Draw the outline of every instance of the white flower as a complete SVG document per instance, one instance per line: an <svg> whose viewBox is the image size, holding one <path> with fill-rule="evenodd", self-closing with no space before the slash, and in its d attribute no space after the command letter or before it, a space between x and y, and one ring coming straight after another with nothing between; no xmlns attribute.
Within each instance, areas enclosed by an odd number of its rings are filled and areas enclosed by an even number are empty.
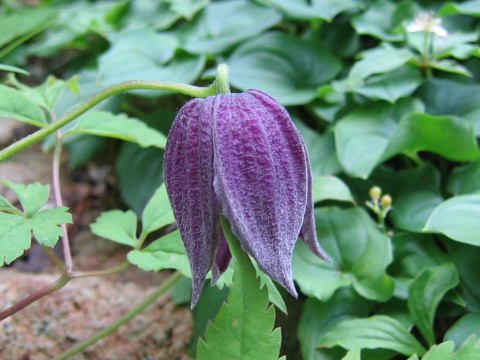
<svg viewBox="0 0 480 360"><path fill-rule="evenodd" d="M410 22L407 26L406 30L409 32L413 32L422 31L435 33L437 35L443 37L447 36L448 34L447 30L441 26L442 19L435 16L434 12L430 11L426 11L428 12L423 12L415 16L414 20Z"/></svg>

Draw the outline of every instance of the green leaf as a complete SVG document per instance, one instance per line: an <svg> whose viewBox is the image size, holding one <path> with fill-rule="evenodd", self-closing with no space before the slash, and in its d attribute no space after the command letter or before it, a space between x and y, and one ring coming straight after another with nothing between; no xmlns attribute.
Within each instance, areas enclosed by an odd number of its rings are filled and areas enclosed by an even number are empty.
<svg viewBox="0 0 480 360"><path fill-rule="evenodd" d="M66 223L72 223L72 218L65 207L58 207L56 208L43 210L35 213L27 217L21 215L5 213L0 213L0 266L4 266L4 263L9 264L23 254L23 252L31 246L31 234L32 230L37 241L44 245L52 247L56 244L60 236L64 235L62 230L58 225Z"/></svg>
<svg viewBox="0 0 480 360"><path fill-rule="evenodd" d="M340 119L334 129L336 147L339 160L343 168L350 176L366 178L373 170L380 160L384 151L388 145L389 139L393 133L397 124L391 115L392 106L384 102L374 102L357 108L347 115Z"/></svg>
<svg viewBox="0 0 480 360"><path fill-rule="evenodd" d="M137 217L133 211L129 210L125 212L118 210L109 210L111 211L102 212L95 222L90 225L92 233L96 235L127 246L135 247L137 244L136 232L137 228Z"/></svg>
<svg viewBox="0 0 480 360"><path fill-rule="evenodd" d="M57 17L57 11L50 7L35 6L6 16L5 15L0 18L0 48L22 36L26 36L37 33L39 29L40 29Z"/></svg>
<svg viewBox="0 0 480 360"><path fill-rule="evenodd" d="M450 193L454 195L460 195L473 194L475 193L480 194L480 161L455 167L451 173L448 179L447 188Z"/></svg>
<svg viewBox="0 0 480 360"><path fill-rule="evenodd" d="M379 46L361 53L361 59L356 62L352 67L347 78L347 88L353 88L359 85L367 78L375 74L381 74L391 72L401 67L409 61L414 56L411 52L405 49L397 49L387 43L384 43ZM382 58L382 62L378 60Z"/></svg>
<svg viewBox="0 0 480 360"><path fill-rule="evenodd" d="M480 356L480 341L477 336L473 335L466 340L458 350L454 352L454 345L453 341L447 341L440 344L432 346L426 354L422 358L422 360L466 360L475 359Z"/></svg>
<svg viewBox="0 0 480 360"><path fill-rule="evenodd" d="M73 222L71 214L68 213L68 208L64 207L58 207L50 209L42 210L37 212L28 220L36 240L42 244L50 247L54 247L60 237L64 236L64 232L59 226L59 225Z"/></svg>
<svg viewBox="0 0 480 360"><path fill-rule="evenodd" d="M431 163L427 163L416 168L402 171L396 174L396 183L402 185L391 194L393 198L394 204L391 214L391 219L397 228L414 232L421 232L434 208L444 200L440 191L440 176L438 171Z"/></svg>
<svg viewBox="0 0 480 360"><path fill-rule="evenodd" d="M3 71L19 73L26 75L30 75L30 73L25 70L21 69L21 68L5 64L0 63L0 70Z"/></svg>
<svg viewBox="0 0 480 360"><path fill-rule="evenodd" d="M480 17L480 0L471 0L460 3L452 2L448 2L442 6L438 12L438 16L448 16L458 14L462 14Z"/></svg>
<svg viewBox="0 0 480 360"><path fill-rule="evenodd" d="M408 308L415 324L429 345L435 344L435 336L433 326L434 317L438 305L448 291L457 286L459 279L455 266L452 264L444 264L434 267L426 268L415 277L409 288Z"/></svg>
<svg viewBox="0 0 480 360"><path fill-rule="evenodd" d="M467 338L474 334L478 337L480 337L480 326L479 328L480 320L480 314L476 313L469 313L464 315L459 319L455 323L445 334L444 341L453 340L457 348L463 343L467 340Z"/></svg>
<svg viewBox="0 0 480 360"><path fill-rule="evenodd" d="M377 228L366 211L360 208L342 209L335 207L324 207L315 210L317 232L322 246L329 256L333 259L333 263L328 263L320 259L309 250L303 242L298 242L295 248L293 259L294 278L303 293L323 301L330 299L335 291L340 288L352 284L356 291L366 298L379 301L386 301L392 296L394 289L393 280L385 273L385 269L392 260L392 252L390 239ZM355 244L350 240L355 237Z"/></svg>
<svg viewBox="0 0 480 360"><path fill-rule="evenodd" d="M210 0L166 0L166 2L170 3L170 10L180 15L184 18L188 20L192 20L193 16L198 12L207 6L210 2Z"/></svg>
<svg viewBox="0 0 480 360"><path fill-rule="evenodd" d="M405 154L415 159L419 151L428 151L436 153L450 160L459 161L472 161L480 158L480 151L477 144L473 128L471 125L464 121L450 116L434 116L426 114L411 114L403 117L395 130L382 157L383 162L384 161L398 154Z"/></svg>
<svg viewBox="0 0 480 360"><path fill-rule="evenodd" d="M474 126L476 136L480 136L480 108L478 105L480 102L480 85L471 83L462 83L458 81L442 79L433 79L426 82L419 91L420 96L425 103L427 112L434 115L455 115Z"/></svg>
<svg viewBox="0 0 480 360"><path fill-rule="evenodd" d="M371 303L361 297L352 290L347 288L343 288L338 290L328 302L321 302L312 297L307 298L303 307L298 326L298 337L302 354L304 359L313 360L339 359L342 355L340 348L329 349L323 348L318 348L317 344L322 337L339 323L348 319L367 316L371 308Z"/></svg>
<svg viewBox="0 0 480 360"><path fill-rule="evenodd" d="M49 197L50 191L50 185L42 185L38 182L33 183L26 186L23 184L18 184L8 180L0 180L0 182L12 189L17 195L27 217L31 217L42 207L47 203Z"/></svg>
<svg viewBox="0 0 480 360"><path fill-rule="evenodd" d="M416 353L421 355L425 353L423 346L396 320L390 317L381 315L377 315L367 318L346 320L340 323L332 330L325 335L320 341L318 345L323 346L330 347L338 345L350 350L356 347L370 349L381 348L394 350L404 355L409 356Z"/></svg>
<svg viewBox="0 0 480 360"><path fill-rule="evenodd" d="M480 232L480 195L459 195L451 198L443 202L435 208L428 219L423 231L438 232L442 233L456 241L474 245L480 245L480 239L478 235Z"/></svg>
<svg viewBox="0 0 480 360"><path fill-rule="evenodd" d="M225 236L236 265L231 288L227 301L221 308L214 323L208 323L204 339L199 340L197 347L197 360L204 360L216 359L221 360L251 360L266 359L277 360L279 355L281 340L281 333L279 328L273 330L275 319L275 308L268 305L267 288L260 289L260 281L256 276L256 272L247 254L242 250L239 242L232 233L226 220L222 220Z"/></svg>
<svg viewBox="0 0 480 360"><path fill-rule="evenodd" d="M131 143L123 143L119 156L117 160L116 169L119 181L121 197L136 213L140 215L144 208L155 192L163 182L163 150L158 148L152 148L142 149L137 144Z"/></svg>
<svg viewBox="0 0 480 360"><path fill-rule="evenodd" d="M320 176L313 178L313 192L314 202L319 202L325 200L332 200L345 201L354 203L355 202L349 188L343 181L338 178L334 176Z"/></svg>
<svg viewBox="0 0 480 360"><path fill-rule="evenodd" d="M422 360L448 360L452 359L452 354L454 349L454 345L453 342L449 341L450 342L445 342L437 345L433 345L428 351L422 358Z"/></svg>
<svg viewBox="0 0 480 360"><path fill-rule="evenodd" d="M302 0L259 0L257 1L267 6L276 8L284 13L287 17L301 20L322 19L326 20L330 22L336 15L342 12L359 7L358 3L352 0L336 1L338 0L328 0L305 2Z"/></svg>
<svg viewBox="0 0 480 360"><path fill-rule="evenodd" d="M184 275L191 278L190 264L187 257L185 249L178 230L177 230L162 237L154 241L144 249L140 250L132 250L127 255L127 259L133 264L146 271L159 271L163 269L174 269L178 270Z"/></svg>
<svg viewBox="0 0 480 360"><path fill-rule="evenodd" d="M266 33L252 40L248 41L237 47L226 62L230 69L230 81L232 85L242 90L246 90L250 88L256 88L267 92L284 105L298 105L310 102L317 96L317 86L332 79L341 71L341 62L326 46L320 43L306 40L282 33Z"/></svg>
<svg viewBox="0 0 480 360"><path fill-rule="evenodd" d="M9 264L16 259L21 256L26 249L30 248L31 244L31 228L24 217L19 215L6 213L0 213L0 265Z"/></svg>
<svg viewBox="0 0 480 360"><path fill-rule="evenodd" d="M360 353L360 349L359 347L355 347L355 348L347 352L347 354L341 359L344 360L361 360Z"/></svg>
<svg viewBox="0 0 480 360"><path fill-rule="evenodd" d="M164 148L166 143L166 137L161 133L154 129L149 127L141 121L135 118L131 118L124 114L113 114L108 112L98 111L93 111L81 116L75 126L65 134L67 135L74 134L88 134L100 136L116 138L136 143L143 147L154 146L160 148Z"/></svg>
<svg viewBox="0 0 480 360"><path fill-rule="evenodd" d="M236 44L242 41L256 36L265 30L280 22L282 17L276 10L259 5L253 2L242 0L233 0L226 2L214 2L203 10L193 22L185 25L181 32L181 36L183 39L183 48L192 53L219 53L224 51Z"/></svg>
<svg viewBox="0 0 480 360"><path fill-rule="evenodd" d="M24 95L12 88L0 84L0 116L2 117L15 119L35 126L42 127L46 124L45 116L41 109Z"/></svg>
<svg viewBox="0 0 480 360"><path fill-rule="evenodd" d="M142 213L142 237L171 223L175 222L173 211L171 207L165 185L163 183L155 192L147 204Z"/></svg>
<svg viewBox="0 0 480 360"><path fill-rule="evenodd" d="M295 122L296 126L303 138L309 154L312 171L313 176L332 175L340 172L341 168L336 154L334 136L332 131L327 131L323 134L320 134L316 131L314 131L301 122Z"/></svg>

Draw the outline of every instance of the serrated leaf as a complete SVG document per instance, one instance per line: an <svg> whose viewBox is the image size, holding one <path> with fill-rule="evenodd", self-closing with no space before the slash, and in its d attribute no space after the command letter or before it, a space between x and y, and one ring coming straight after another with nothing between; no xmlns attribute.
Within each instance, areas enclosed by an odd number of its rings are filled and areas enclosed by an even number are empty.
<svg viewBox="0 0 480 360"><path fill-rule="evenodd" d="M144 237L148 234L164 226L175 222L175 220L166 189L165 184L162 184L155 192L144 209L142 215L142 236Z"/></svg>
<svg viewBox="0 0 480 360"><path fill-rule="evenodd" d="M25 220L25 217L16 214L0 213L0 265L9 264L16 259L21 256L26 249L30 248L31 244L31 229L29 225Z"/></svg>
<svg viewBox="0 0 480 360"><path fill-rule="evenodd" d="M422 345L416 340L414 336L405 329L402 324L393 318L382 315L377 315L367 318L346 320L340 323L331 331L326 334L320 341L318 346L323 346L330 347L338 345L350 350L356 347L371 349L379 348L390 349L398 352L407 356L414 354L418 354L423 355L426 351Z"/></svg>
<svg viewBox="0 0 480 360"><path fill-rule="evenodd" d="M324 44L303 39L282 33L266 33L256 38L246 42L237 47L227 61L230 71L230 80L232 85L242 90L246 90L250 88L256 88L267 92L284 105L296 105L305 104L313 100L317 95L318 86L335 77L341 70L341 62Z"/></svg>
<svg viewBox="0 0 480 360"><path fill-rule="evenodd" d="M338 178L334 176L319 176L313 178L313 192L314 202L319 202L325 200L332 200L345 201L354 203L354 200L349 188L343 181Z"/></svg>
<svg viewBox="0 0 480 360"><path fill-rule="evenodd" d="M111 210L106 212L101 213L99 217L90 226L92 233L115 242L129 246L134 247L137 245L137 239L136 235L137 225L137 217L133 211L129 210L125 212L118 210Z"/></svg>
<svg viewBox="0 0 480 360"><path fill-rule="evenodd" d="M385 273L385 269L392 260L392 252L390 239L377 228L366 211L360 208L342 209L335 207L324 207L315 210L317 232L322 246L326 252L333 260L332 264L321 260L310 251L303 242L298 242L295 247L293 259L294 278L304 294L315 297L323 301L330 299L336 290L351 284L363 297L380 301L386 301L392 296L394 288L393 280ZM350 240L355 237L355 244Z"/></svg>
<svg viewBox="0 0 480 360"><path fill-rule="evenodd" d="M73 222L71 214L67 212L68 208L64 207L58 207L50 209L42 210L37 212L28 220L36 240L42 244L50 247L54 247L60 237L64 235L63 231L59 226L59 225Z"/></svg>
<svg viewBox="0 0 480 360"><path fill-rule="evenodd" d="M166 143L166 136L154 129L149 127L141 121L135 118L131 118L124 114L113 114L108 112L98 111L94 111L86 114L81 117L73 128L66 133L66 135L73 134L87 134L108 137L116 138L136 143L143 147L154 146L160 148L164 148Z"/></svg>
<svg viewBox="0 0 480 360"><path fill-rule="evenodd" d="M18 184L8 180L0 180L0 182L12 189L17 195L25 213L27 217L31 216L47 203L49 197L50 189L50 185L42 185L38 182L33 183L26 186L23 184Z"/></svg>
<svg viewBox="0 0 480 360"><path fill-rule="evenodd" d="M226 238L236 266L227 302L223 304L214 322L208 324L205 334L205 340L200 339L197 346L197 360L209 360L213 359L222 360L277 360L279 355L281 340L280 328L273 330L275 319L275 308L268 305L267 288L260 289L260 281L256 276L256 272L247 254L242 250L239 242L234 238L226 221L222 221Z"/></svg>
<svg viewBox="0 0 480 360"><path fill-rule="evenodd" d="M426 268L414 279L409 288L409 297L407 302L409 310L415 324L426 340L429 345L435 344L435 338L433 324L436 309L438 305L443 298L447 291L457 286L459 280L457 272L453 264L444 264L434 267Z"/></svg>
<svg viewBox="0 0 480 360"><path fill-rule="evenodd" d="M146 271L159 271L166 268L180 270L186 277L191 277L190 265L186 253L185 249L178 230L177 230L154 241L145 248L141 250L133 250L128 253L127 258L131 263Z"/></svg>
<svg viewBox="0 0 480 360"><path fill-rule="evenodd" d="M17 90L0 84L0 116L17 120L39 127L45 126L46 122L45 116L41 109L24 95Z"/></svg>
<svg viewBox="0 0 480 360"><path fill-rule="evenodd" d="M345 0L341 1L335 0L326 0L306 2L302 0L258 0L258 2L268 6L276 8L282 11L287 17L302 20L319 19L323 19L331 22L334 17L341 12L359 7L359 4L351 0Z"/></svg>
<svg viewBox="0 0 480 360"><path fill-rule="evenodd" d="M0 213L0 267L5 263L9 264L23 254L23 252L31 246L31 232L33 231L36 240L42 244L51 247L55 246L60 236L64 235L62 230L59 225L67 223L72 223L72 217L67 211L67 207L58 207L56 208L43 210L33 214L30 218L21 215L5 213Z"/></svg>
<svg viewBox="0 0 480 360"><path fill-rule="evenodd" d="M454 240L465 243L475 245L480 245L480 195L459 195L451 198L443 202L436 207L430 215L424 227L423 231L436 232L442 233Z"/></svg>

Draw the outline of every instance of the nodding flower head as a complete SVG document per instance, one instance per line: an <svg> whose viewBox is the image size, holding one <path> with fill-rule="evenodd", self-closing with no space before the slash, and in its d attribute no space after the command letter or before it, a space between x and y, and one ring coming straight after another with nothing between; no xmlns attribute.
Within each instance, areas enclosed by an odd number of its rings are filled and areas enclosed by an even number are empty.
<svg viewBox="0 0 480 360"><path fill-rule="evenodd" d="M323 259L329 259L317 242L313 208L311 167L305 145L286 110L272 97L261 91L252 89L243 93L221 94L204 98L193 99L183 106L176 117L169 134L164 159L164 176L168 193L191 266L193 285L192 308L198 302L207 273L212 270L213 284L228 267L231 256L220 222L220 217L225 216L229 220L233 232L240 242L243 249L255 259L261 270L287 289L292 295L297 296L293 281L291 264L294 245L299 235L313 252Z"/></svg>

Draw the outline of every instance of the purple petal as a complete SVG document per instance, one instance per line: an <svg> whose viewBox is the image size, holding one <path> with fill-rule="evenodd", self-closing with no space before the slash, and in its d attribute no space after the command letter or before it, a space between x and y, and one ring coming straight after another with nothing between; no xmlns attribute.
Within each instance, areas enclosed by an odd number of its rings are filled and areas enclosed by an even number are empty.
<svg viewBox="0 0 480 360"><path fill-rule="evenodd" d="M212 112L213 98L191 100L178 113L170 131L164 157L164 176L167 189L174 213L191 265L193 285L192 308L194 307L201 293L207 273L212 266L218 242L219 210L213 186L214 171L213 166Z"/></svg>
<svg viewBox="0 0 480 360"><path fill-rule="evenodd" d="M211 284L213 286L224 272L225 272L229 265L232 257L224 234L222 229L220 225L219 230L219 236L220 240L218 249L215 258L215 262L212 269L212 280Z"/></svg>
<svg viewBox="0 0 480 360"><path fill-rule="evenodd" d="M233 232L240 240L244 249L253 256L262 270L281 284L293 295L297 294L293 283L291 264L293 248L303 224L307 202L307 178L308 160L302 140L285 109L269 96L259 90L250 90L242 94L217 95L214 107L215 126L214 130L215 172L214 188L224 213L230 220Z"/></svg>

